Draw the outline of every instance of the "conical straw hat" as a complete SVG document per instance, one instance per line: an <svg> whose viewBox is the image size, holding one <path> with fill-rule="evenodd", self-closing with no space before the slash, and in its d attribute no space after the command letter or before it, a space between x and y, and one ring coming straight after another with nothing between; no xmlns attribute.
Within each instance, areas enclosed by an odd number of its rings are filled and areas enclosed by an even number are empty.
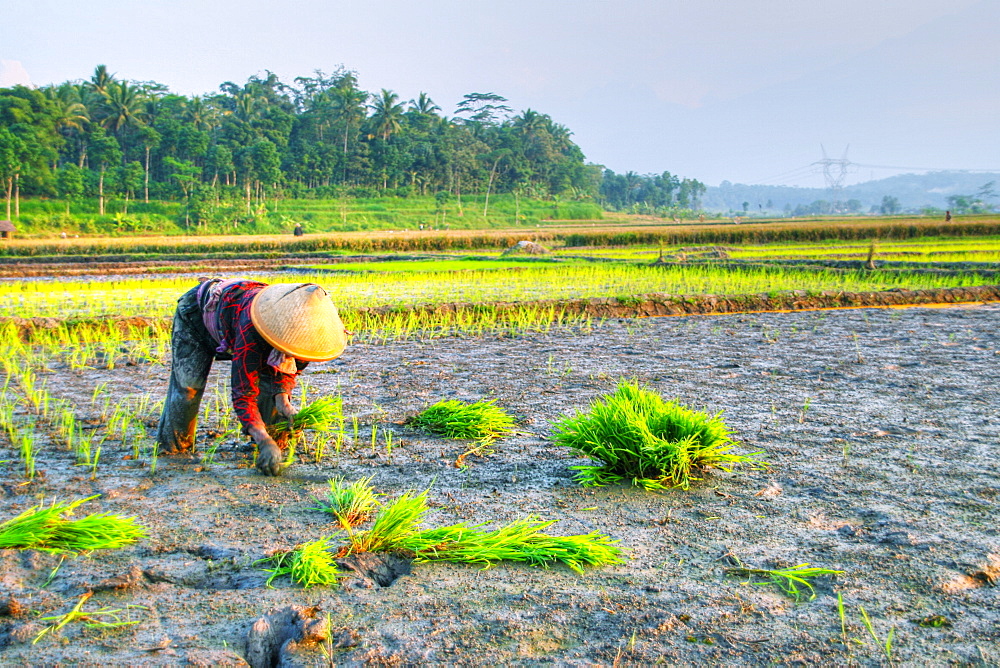
<svg viewBox="0 0 1000 668"><path fill-rule="evenodd" d="M347 342L346 331L335 307L324 289L314 284L273 284L261 290L252 301L250 314L253 324L262 337L275 348L302 361L327 361L338 357L346 347Z"/></svg>

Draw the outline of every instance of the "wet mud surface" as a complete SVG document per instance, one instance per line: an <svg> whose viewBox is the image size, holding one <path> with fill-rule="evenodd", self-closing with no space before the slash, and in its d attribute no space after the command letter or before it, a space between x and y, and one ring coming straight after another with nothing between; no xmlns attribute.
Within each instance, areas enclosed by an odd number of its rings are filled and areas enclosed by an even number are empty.
<svg viewBox="0 0 1000 668"><path fill-rule="evenodd" d="M129 459L132 444L107 441L95 478L56 443L41 444L36 481L24 486L15 451L0 446L3 518L44 500L103 494L88 509L134 515L150 530L148 539L132 547L64 560L44 552L0 550L0 664L68 664L319 665L328 663L319 647L327 636L337 665L486 664L626 665L885 664L884 654L862 625L862 606L882 642L893 628L892 659L906 665L996 665L1000 658L1000 607L996 585L1000 572L1000 421L998 305L947 308L878 309L610 320L588 332L352 346L337 362L311 365L304 375L311 395L342 393L346 414L359 416L359 440L318 464L301 459L281 479L262 478L250 465L251 452L242 440L222 439L213 462L162 457L153 476L145 463ZM491 569L440 564L360 564L335 588L302 589L282 579L265 588L268 574L253 563L270 551L335 533L331 517L310 508L334 475L353 480L370 474L378 491L388 496L430 488L431 510L424 525L511 521L531 514L556 521L551 533L606 532L627 550L626 564L586 571L501 564ZM722 411L745 452L762 452L771 469L711 473L689 490L654 493L628 487L580 488L568 467L584 462L550 441L552 423L609 391L621 377L635 378L694 407ZM496 443L494 453L453 466L467 444L416 433L400 423L429 404L445 398L495 400L519 419L519 434ZM162 364L44 374L51 394L75 401L80 418L93 413L92 388L106 382L110 396L163 395L169 371ZM797 602L771 585L756 585L725 572L736 560L761 569L809 564L845 572L816 581L816 598ZM141 623L108 631L74 623L32 645L43 615L65 613L87 591L95 592L85 609L145 606L129 613ZM368 442L372 423L394 433L392 452ZM199 428L199 447L210 445L213 423L207 416ZM209 387L223 386L229 365L217 362ZM845 602L846 645L836 595ZM365 575L391 569L394 579Z"/></svg>

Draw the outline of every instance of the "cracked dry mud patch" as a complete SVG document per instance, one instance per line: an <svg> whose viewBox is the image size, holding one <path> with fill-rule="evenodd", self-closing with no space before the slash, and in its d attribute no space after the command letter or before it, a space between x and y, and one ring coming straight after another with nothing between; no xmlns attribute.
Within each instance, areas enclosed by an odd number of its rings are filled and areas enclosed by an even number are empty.
<svg viewBox="0 0 1000 668"><path fill-rule="evenodd" d="M42 443L38 466L45 475L24 486L9 447L0 454L14 461L0 468L4 518L45 499L104 494L88 510L135 514L149 529L150 538L130 548L66 560L48 586L42 586L60 559L40 552L0 551L0 664L29 665L61 663L237 665L247 656L247 636L260 618L306 608L324 624L328 613L337 664L649 664L659 660L680 665L812 664L885 663L862 623L859 606L866 609L881 640L894 628L893 659L908 665L995 665L1000 659L1000 607L995 579L1000 569L1000 479L999 306L862 310L642 319L607 322L590 332L353 346L335 363L312 365L306 374L312 393L343 393L346 415L360 415L363 443L317 465L301 461L279 480L262 477L248 467L250 453L240 441L223 442L212 467L191 459L161 458L156 475L126 459L131 444L106 443L95 481L58 444ZM598 530L620 540L629 555L625 564L576 574L558 565L547 570L503 563L489 570L451 564L418 564L388 587L351 572L338 588L301 589L281 579L269 590L255 558L335 531L329 516L309 508L333 475L353 480L373 473L375 488L390 497L431 486L427 527L457 522L506 522L532 514L559 521L549 531L567 534ZM619 377L633 377L694 407L721 410L746 452L762 450L771 470L713 472L689 491L654 493L623 487L585 489L573 484L569 466L582 462L549 441L552 422L613 388ZM493 454L453 468L464 443L428 437L397 424L429 404L446 398L495 400L520 419L520 434L497 443ZM157 366L45 373L51 394L75 400L86 418L93 386L106 381L115 400L138 393L162 394L168 369ZM724 573L733 556L749 566L773 568L804 563L845 572L818 581L815 600L793 601L771 586L756 586ZM86 609L140 605L137 625L109 631L72 625L32 646L38 615L66 612L87 589L95 592ZM391 462L382 446L373 454L364 436L375 418L396 433ZM305 641L284 658L289 663L324 663L318 647ZM849 644L843 646L835 593L844 596ZM203 422L199 432L202 448L212 424ZM219 362L212 373L224 379L229 365ZM937 614L947 623L921 627Z"/></svg>

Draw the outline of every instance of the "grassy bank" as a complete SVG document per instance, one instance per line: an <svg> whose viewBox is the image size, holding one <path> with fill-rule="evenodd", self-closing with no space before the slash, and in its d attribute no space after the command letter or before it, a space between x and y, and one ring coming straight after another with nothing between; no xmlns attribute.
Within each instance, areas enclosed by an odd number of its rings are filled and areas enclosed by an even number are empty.
<svg viewBox="0 0 1000 668"><path fill-rule="evenodd" d="M602 219L602 210L592 203L545 201L493 194L487 203L485 196L465 196L441 202L431 196L328 199L283 199L248 206L242 201L210 201L191 206L178 202L154 202L107 200L104 214L100 214L97 200L62 201L58 200L23 200L20 206L20 216L13 217L19 236L43 238L62 234L88 236L241 234L289 234L297 223L310 233L386 230L459 230L513 228L538 225L543 220Z"/></svg>

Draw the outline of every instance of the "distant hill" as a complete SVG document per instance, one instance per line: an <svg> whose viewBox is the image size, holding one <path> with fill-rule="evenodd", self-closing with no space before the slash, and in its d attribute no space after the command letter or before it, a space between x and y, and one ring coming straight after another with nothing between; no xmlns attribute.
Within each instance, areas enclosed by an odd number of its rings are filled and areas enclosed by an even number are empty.
<svg viewBox="0 0 1000 668"><path fill-rule="evenodd" d="M896 198L904 212L918 212L929 207L943 210L948 208L947 197L955 195L973 195L984 185L992 181L1000 185L1000 173L980 173L956 171L943 171L923 174L904 174L844 187L839 197L840 202L854 200L859 212L866 213L879 206L885 196ZM800 206L807 207L817 201L832 201L833 195L830 190L823 188L734 184L724 180L718 187L708 187L702 198L702 205L706 210L716 212L737 212L742 210L744 201L749 203L748 212L778 215L792 211ZM994 200L993 204L1000 205L1000 201Z"/></svg>

